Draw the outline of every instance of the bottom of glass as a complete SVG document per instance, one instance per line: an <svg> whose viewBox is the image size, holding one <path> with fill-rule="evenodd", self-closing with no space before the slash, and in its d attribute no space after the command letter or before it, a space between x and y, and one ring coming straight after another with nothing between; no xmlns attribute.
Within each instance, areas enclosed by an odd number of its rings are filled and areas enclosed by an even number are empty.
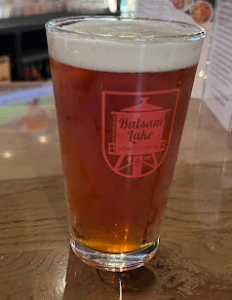
<svg viewBox="0 0 232 300"><path fill-rule="evenodd" d="M157 251L159 244L159 238L154 242L148 246L144 248L137 251L129 252L120 254L114 254L103 252L98 251L90 248L81 243L79 240L73 239L71 236L70 243L72 248L74 252L81 260L87 264L99 269L114 272L120 272L132 270L141 267L146 263L151 260Z"/></svg>

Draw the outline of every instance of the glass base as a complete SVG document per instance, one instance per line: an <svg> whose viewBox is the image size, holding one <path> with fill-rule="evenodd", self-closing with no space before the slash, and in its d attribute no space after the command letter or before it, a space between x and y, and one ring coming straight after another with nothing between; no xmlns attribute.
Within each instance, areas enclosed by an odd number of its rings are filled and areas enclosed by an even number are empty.
<svg viewBox="0 0 232 300"><path fill-rule="evenodd" d="M103 270L115 272L120 272L132 270L141 267L146 263L152 259L156 252L158 248L159 244L159 239L158 239L150 245L140 250L136 251L119 254L113 254L94 250L86 246L79 241L74 239L71 237L70 243L73 250L76 255L84 262L96 268Z"/></svg>

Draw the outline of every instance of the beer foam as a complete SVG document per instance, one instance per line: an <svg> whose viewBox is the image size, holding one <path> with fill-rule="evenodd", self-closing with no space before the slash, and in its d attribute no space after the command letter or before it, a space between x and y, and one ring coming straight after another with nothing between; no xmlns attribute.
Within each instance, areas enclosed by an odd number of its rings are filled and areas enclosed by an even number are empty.
<svg viewBox="0 0 232 300"><path fill-rule="evenodd" d="M180 69L192 66L198 63L199 58L204 35L204 30L200 27L178 23L137 20L132 22L128 20L106 19L101 21L92 19L88 21L76 22L72 24L60 26L58 30L52 28L54 20L47 25L47 33L50 56L55 60L70 66L93 70L116 72L156 72ZM200 30L201 34L196 35Z"/></svg>

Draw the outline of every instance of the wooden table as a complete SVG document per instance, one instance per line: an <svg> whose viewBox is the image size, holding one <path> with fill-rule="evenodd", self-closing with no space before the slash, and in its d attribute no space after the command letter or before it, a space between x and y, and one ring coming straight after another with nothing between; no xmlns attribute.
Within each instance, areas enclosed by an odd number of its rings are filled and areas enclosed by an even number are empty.
<svg viewBox="0 0 232 300"><path fill-rule="evenodd" d="M182 140L164 224L160 247L154 259L143 268L120 274L99 271L81 262L70 249L66 208L60 161L60 156L54 106L44 104L38 114L34 114L35 122L28 120L29 107L26 103L8 107L0 107L0 114L7 113L11 122L0 124L0 300L109 300L113 299L134 300L180 300L184 299L195 300L232 300L232 135L225 132L217 120L202 102L192 98L190 105ZM17 116L17 110L22 114Z"/></svg>

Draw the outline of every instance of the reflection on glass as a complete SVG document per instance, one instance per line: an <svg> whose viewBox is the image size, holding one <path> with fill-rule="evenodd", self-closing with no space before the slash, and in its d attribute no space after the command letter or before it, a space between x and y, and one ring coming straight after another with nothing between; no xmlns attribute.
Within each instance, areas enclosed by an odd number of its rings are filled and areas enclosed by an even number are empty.
<svg viewBox="0 0 232 300"><path fill-rule="evenodd" d="M119 300L120 300L124 299L122 297L123 294L122 289L122 282L120 278L119 281Z"/></svg>
<svg viewBox="0 0 232 300"><path fill-rule="evenodd" d="M108 2L109 8L112 13L115 13L117 10L117 1L115 0L108 0Z"/></svg>
<svg viewBox="0 0 232 300"><path fill-rule="evenodd" d="M198 74L199 77L204 77L205 73L206 72L202 69Z"/></svg>

